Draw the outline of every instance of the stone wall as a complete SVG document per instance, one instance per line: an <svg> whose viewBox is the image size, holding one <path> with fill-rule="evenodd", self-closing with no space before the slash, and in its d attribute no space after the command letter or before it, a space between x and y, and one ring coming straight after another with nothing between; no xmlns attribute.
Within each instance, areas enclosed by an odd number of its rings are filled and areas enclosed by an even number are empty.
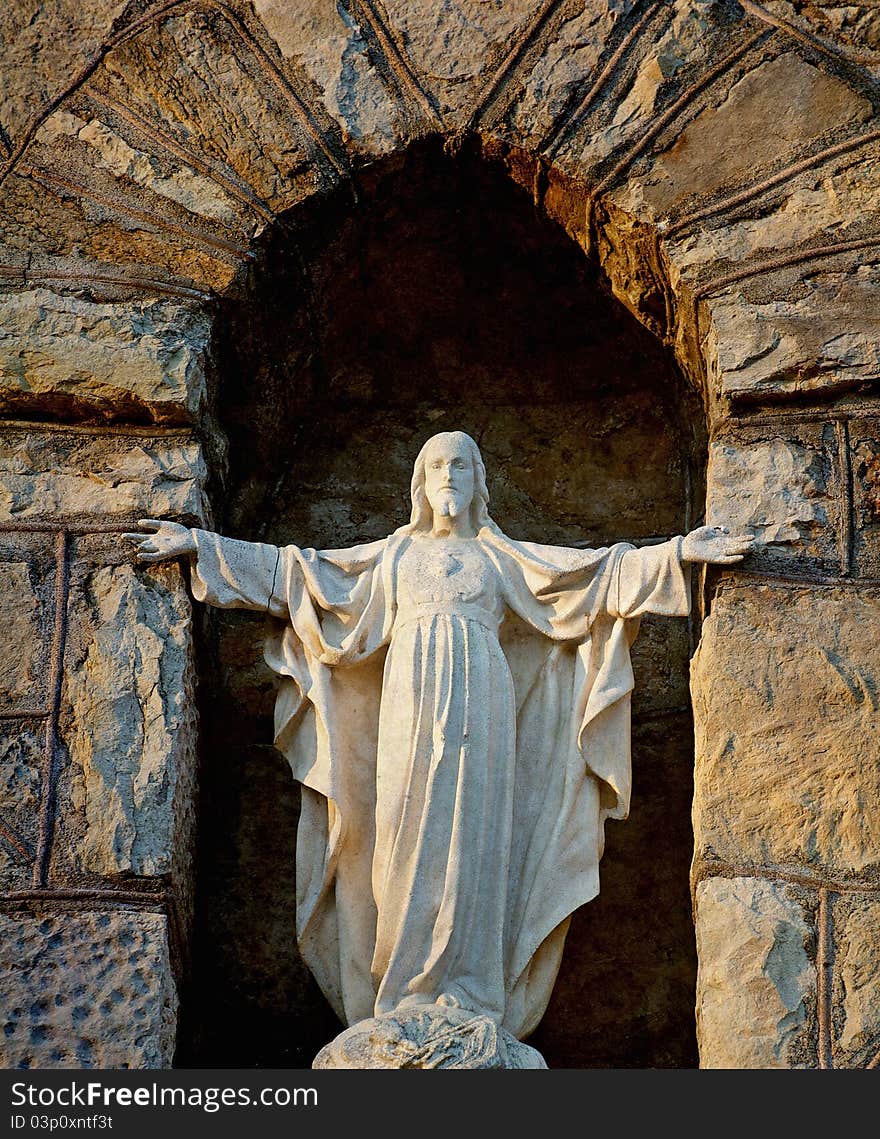
<svg viewBox="0 0 880 1139"><path fill-rule="evenodd" d="M696 756L693 884L699 966L697 1005L702 1066L866 1067L880 1056L878 1008L877 743L875 730L878 557L878 188L880 35L871 6L723 0L524 0L498 5L461 0L438 7L416 0L282 3L275 0L81 0L46 6L14 0L0 14L0 414L4 415L0 472L0 605L10 631L2 651L2 808L4 1007L11 1009L3 1063L169 1065L188 934L195 728L191 615L177 570L136 571L117 536L143 514L206 520L206 489L223 508L228 467L214 352L223 345L223 305L248 302L256 273L274 247L294 271L322 203L334 192L357 199L423 139L472 150L518 185L581 248L612 294L671 351L702 401L708 446L708 514L750 527L760 548L742 569L703 582L701 643L693 665ZM309 346L298 372L261 371L254 382L266 388L308 376ZM288 339L309 342L310 283L302 280L303 304Z"/></svg>

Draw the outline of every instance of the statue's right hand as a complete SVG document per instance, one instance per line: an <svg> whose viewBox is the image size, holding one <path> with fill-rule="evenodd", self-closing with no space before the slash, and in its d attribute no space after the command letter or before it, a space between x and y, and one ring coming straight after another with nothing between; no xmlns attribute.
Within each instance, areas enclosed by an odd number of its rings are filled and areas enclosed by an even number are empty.
<svg viewBox="0 0 880 1139"><path fill-rule="evenodd" d="M196 545L191 530L178 523L153 519L140 519L137 524L142 528L142 532L123 533L122 538L138 543L137 560L146 563L162 561L190 554L196 552Z"/></svg>

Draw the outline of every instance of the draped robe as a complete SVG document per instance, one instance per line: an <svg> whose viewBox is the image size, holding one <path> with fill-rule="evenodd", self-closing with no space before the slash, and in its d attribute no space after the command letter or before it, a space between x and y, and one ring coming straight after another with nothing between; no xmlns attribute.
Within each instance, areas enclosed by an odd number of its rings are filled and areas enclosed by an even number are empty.
<svg viewBox="0 0 880 1139"><path fill-rule="evenodd" d="M220 607L258 609L275 619L264 646L267 663L281 677L275 711L275 741L303 788L296 857L298 943L304 959L339 1016L347 1025L410 1003L451 1003L486 1014L521 1040L537 1025L548 1003L572 912L597 895L606 818L625 819L630 801L630 699L634 681L629 653L643 613L684 616L690 609L689 574L681 562L681 538L639 550L623 542L594 552L513 541L489 523L469 543L450 573L464 566L474 581L456 593L431 566L441 542L404 528L386 539L349 549L324 551L243 542L196 530L192 585L195 598ZM427 571L412 559L432 547ZM427 573L427 596L419 595L419 572Z"/></svg>

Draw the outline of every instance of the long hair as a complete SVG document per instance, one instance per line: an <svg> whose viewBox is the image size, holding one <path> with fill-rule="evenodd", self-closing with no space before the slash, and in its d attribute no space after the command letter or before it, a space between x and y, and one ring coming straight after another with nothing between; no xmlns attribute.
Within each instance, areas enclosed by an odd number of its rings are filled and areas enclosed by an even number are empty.
<svg viewBox="0 0 880 1139"><path fill-rule="evenodd" d="M427 440L421 449L415 461L411 483L411 496L412 506L410 522L401 528L399 532L406 533L431 530L433 523L433 513L425 492L426 472L426 455L432 443L439 439L464 443L472 464L474 479L473 497L469 508L472 523L477 534L485 526L498 529L488 512L489 493L487 488L485 467L478 446L471 436L460 431L438 433Z"/></svg>

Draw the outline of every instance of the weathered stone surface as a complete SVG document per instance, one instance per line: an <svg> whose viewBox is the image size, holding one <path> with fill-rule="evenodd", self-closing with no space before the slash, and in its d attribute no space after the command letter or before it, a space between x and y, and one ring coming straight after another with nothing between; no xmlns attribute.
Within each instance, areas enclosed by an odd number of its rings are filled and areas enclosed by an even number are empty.
<svg viewBox="0 0 880 1139"><path fill-rule="evenodd" d="M863 1068L875 1062L880 1053L880 973L877 962L877 947L880 942L880 900L877 895L852 894L836 896L833 901L834 959L831 1001L832 1013L832 1055L835 1068Z"/></svg>
<svg viewBox="0 0 880 1139"><path fill-rule="evenodd" d="M696 895L696 928L699 963L697 986L697 1022L701 1069L752 1069L807 1068L817 1067L814 1041L817 987L813 920L795 891L785 884L749 878L710 878L699 883Z"/></svg>
<svg viewBox="0 0 880 1139"><path fill-rule="evenodd" d="M0 433L0 521L68 518L94 514L108 519L166 515L197 519L204 518L207 510L203 487L207 471L200 446L187 437L85 433L81 431L46 430L9 428Z"/></svg>
<svg viewBox="0 0 880 1139"><path fill-rule="evenodd" d="M108 173L120 183L129 182L157 197L160 208L163 199L215 225L217 236L222 235L224 228L244 237L253 235L257 228L253 214L235 197L215 179L184 162L176 155L154 145L147 151L148 141L133 145L102 117L95 116L91 109L78 114L72 109L57 110L42 123L28 152L28 159L41 167L54 148L63 152L67 161L75 157L81 169L90 172L90 183L104 179Z"/></svg>
<svg viewBox="0 0 880 1139"><path fill-rule="evenodd" d="M45 179L25 165L9 174L0 190L0 231L3 235L4 257L29 253L47 258L74 257L111 267L121 266L151 280L151 274L172 275L187 280L192 288L221 291L227 289L243 265L244 251L208 243L158 214L150 214L152 202L141 200L136 193L125 198L118 194L92 196L84 184Z"/></svg>
<svg viewBox="0 0 880 1139"><path fill-rule="evenodd" d="M853 420L849 426L849 437L853 482L854 516L855 525L853 546L854 562L859 574L863 576L880 577L880 420L873 419Z"/></svg>
<svg viewBox="0 0 880 1139"><path fill-rule="evenodd" d="M179 570L173 565L138 573L129 563L93 567L80 563L71 590L68 645L63 682L61 734L70 758L58 784L63 816L59 828L65 861L78 875L170 874L175 854L185 849L190 838L195 744L194 672L192 657L191 609Z"/></svg>
<svg viewBox="0 0 880 1139"><path fill-rule="evenodd" d="M0 914L0 1007L3 1011L4 1029L0 1042L0 1064L7 1068L168 1068L172 1064L178 1000L170 962L166 916L154 912L113 912Z"/></svg>
<svg viewBox="0 0 880 1139"><path fill-rule="evenodd" d="M760 214L753 210L729 222L724 212L704 220L692 231L673 236L666 244L671 283L677 287L682 278L692 278L714 263L720 263L711 276L722 276L750 257L772 258L805 244L834 245L864 234L868 226L876 227L880 215L880 195L870 172L874 168L876 151L864 151L849 158L849 165L830 171L819 170L785 184Z"/></svg>
<svg viewBox="0 0 880 1139"><path fill-rule="evenodd" d="M841 132L872 117L871 103L844 82L806 62L794 52L788 52L761 64L733 85L717 106L710 106L684 127L672 146L654 158L650 167L616 196L623 208L659 219L673 215L678 202L713 195L726 185L737 191L761 178L761 171L779 167L787 154L795 154L830 131Z"/></svg>
<svg viewBox="0 0 880 1139"><path fill-rule="evenodd" d="M273 212L286 209L337 178L314 136L314 115L302 114L303 101L310 95L276 72L273 64L253 41L245 26L219 7L173 12L141 35L123 42L109 53L95 82L102 94L133 109L183 148L217 162Z"/></svg>
<svg viewBox="0 0 880 1139"><path fill-rule="evenodd" d="M328 5L322 0L307 0L291 5L282 0L256 0L254 8L284 56L294 61L312 78L320 90L326 109L340 125L348 149L373 158L393 150L404 134L406 126L402 108L384 85L371 57L367 37L357 18L357 5Z"/></svg>
<svg viewBox="0 0 880 1139"><path fill-rule="evenodd" d="M791 571L808 568L839 569L837 479L834 456L836 445L833 428L811 425L797 427L787 424L774 428L744 430L739 438L718 439L710 445L707 478L707 523L754 533L758 542L749 557L749 566L781 566Z"/></svg>
<svg viewBox="0 0 880 1139"><path fill-rule="evenodd" d="M570 103L584 92L595 75L607 39L619 21L625 18L634 7L633 0L586 0L581 9L563 21L559 29L529 71L509 116L510 130L517 141L526 145L536 145L549 135Z"/></svg>
<svg viewBox="0 0 880 1139"><path fill-rule="evenodd" d="M112 419L135 416L161 422L195 419L205 398L205 359L210 333L210 320L205 314L169 301L149 300L124 304L100 304L39 289L0 295L0 411L34 414L88 415Z"/></svg>
<svg viewBox="0 0 880 1139"><path fill-rule="evenodd" d="M458 119L468 117L491 70L498 66L534 13L536 6L533 0L512 0L506 3L485 3L480 0L449 0L441 5L403 0L385 0L385 9L421 82L436 100L440 111L449 125L455 125Z"/></svg>
<svg viewBox="0 0 880 1139"><path fill-rule="evenodd" d="M23 561L0 562L0 626L3 630L3 638L0 642L0 708L9 709L41 688L40 666L43 662L43 638L51 631L41 629L41 608L35 595L29 564Z"/></svg>
<svg viewBox="0 0 880 1139"><path fill-rule="evenodd" d="M13 0L0 8L0 41L3 45L0 79L0 127L8 139L18 142L46 104L59 96L86 64L94 58L116 22L130 6L126 0L54 0L48 7L40 0Z"/></svg>
<svg viewBox="0 0 880 1139"><path fill-rule="evenodd" d="M880 679L876 648L880 627L880 598L862 590L789 588L744 583L722 589L715 599L692 664L692 690L696 728L696 767L693 817L697 857L742 864L800 867L846 876L880 875L880 818L870 805L880 801L878 694Z"/></svg>
<svg viewBox="0 0 880 1139"><path fill-rule="evenodd" d="M753 304L734 288L704 302L712 327L706 343L707 372L715 393L735 406L746 401L775 401L814 392L844 392L872 384L880 370L880 352L876 332L876 314L880 300L880 265L863 265L846 272L816 272L805 279L793 298Z"/></svg>
<svg viewBox="0 0 880 1139"><path fill-rule="evenodd" d="M637 140L649 127L673 91L707 67L708 61L717 55L727 54L742 37L736 23L742 19L742 10L721 0L675 0L669 20L657 36L652 48L643 55L633 75L615 98L603 106L598 103L583 125L560 151L560 158L567 169L578 167L585 172Z"/></svg>
<svg viewBox="0 0 880 1139"><path fill-rule="evenodd" d="M764 5L769 11L797 29L825 43L845 58L857 64L876 77L880 75L880 20L876 7L864 0L810 4L808 8L786 0L764 0Z"/></svg>
<svg viewBox="0 0 880 1139"><path fill-rule="evenodd" d="M31 872L36 852L42 781L45 727L36 721L0 721L0 890L23 888L31 885Z"/></svg>

